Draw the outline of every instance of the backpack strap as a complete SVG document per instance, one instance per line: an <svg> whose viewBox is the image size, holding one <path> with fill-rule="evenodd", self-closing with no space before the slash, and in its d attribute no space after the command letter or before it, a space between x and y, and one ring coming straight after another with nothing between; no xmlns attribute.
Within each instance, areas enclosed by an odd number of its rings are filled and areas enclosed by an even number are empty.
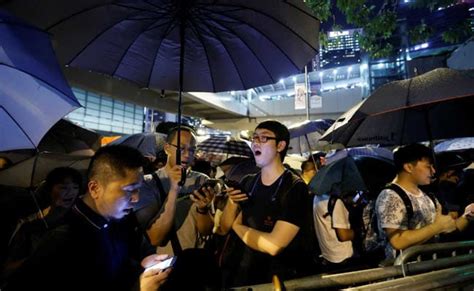
<svg viewBox="0 0 474 291"><path fill-rule="evenodd" d="M323 216L323 218L326 218L327 216L331 216L332 219L332 216L335 206L336 203L339 198L338 196L334 195L329 195L328 203L327 207L327 211Z"/></svg>
<svg viewBox="0 0 474 291"><path fill-rule="evenodd" d="M182 251L182 248L178 239L177 234L177 229L176 231L174 221L169 235L173 251L175 256L179 255ZM156 199L161 202L161 207L164 207L165 197L167 196L167 192L165 191L161 181L156 172L153 172L152 176L157 186L160 193L158 198L155 194Z"/></svg>
<svg viewBox="0 0 474 291"><path fill-rule="evenodd" d="M414 213L413 212L413 208L412 203L406 192L399 186L393 183L391 183L384 189L389 189L397 193L402 200L404 202L407 213L407 221L410 222L413 217Z"/></svg>

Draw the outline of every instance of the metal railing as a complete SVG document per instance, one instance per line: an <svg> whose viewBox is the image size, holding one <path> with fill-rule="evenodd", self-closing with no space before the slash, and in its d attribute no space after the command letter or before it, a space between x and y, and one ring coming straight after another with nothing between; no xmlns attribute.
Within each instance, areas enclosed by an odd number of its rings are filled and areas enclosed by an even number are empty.
<svg viewBox="0 0 474 291"><path fill-rule="evenodd" d="M360 284L369 284L359 287L368 289L381 288L382 284L389 284L393 281L394 286L397 284L413 284L416 282L416 288L426 280L426 284L432 284L442 286L448 286L445 284L456 284L474 279L474 253L470 250L474 248L474 241L461 241L463 242L429 244L408 248L398 257L393 266L382 267L335 274L320 274L281 282L287 290L296 289L339 288L361 285ZM439 258L432 260L405 263L408 259L413 257L422 253L432 253L440 251L451 251L451 257ZM256 285L233 288L233 290L271 290L274 288L273 284L261 284ZM469 249L469 254L457 255L456 250ZM462 278L455 279L453 274L459 277L458 272L462 272ZM388 279L391 281L379 282ZM396 281L401 279L407 279L403 281ZM425 274L420 273L430 272Z"/></svg>

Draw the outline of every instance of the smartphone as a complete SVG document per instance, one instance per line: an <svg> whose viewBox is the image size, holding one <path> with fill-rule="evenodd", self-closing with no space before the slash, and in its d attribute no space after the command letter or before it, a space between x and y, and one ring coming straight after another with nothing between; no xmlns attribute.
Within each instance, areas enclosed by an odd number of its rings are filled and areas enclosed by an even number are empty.
<svg viewBox="0 0 474 291"><path fill-rule="evenodd" d="M214 189L216 191L218 190L215 188L220 182L220 180L218 179L207 179L203 184L198 190L201 195L205 195L205 193L200 189L209 187ZM220 191L220 188L219 189Z"/></svg>
<svg viewBox="0 0 474 291"><path fill-rule="evenodd" d="M176 260L176 256L173 256L156 264L149 267L145 269L145 272L156 269L163 270L173 266Z"/></svg>

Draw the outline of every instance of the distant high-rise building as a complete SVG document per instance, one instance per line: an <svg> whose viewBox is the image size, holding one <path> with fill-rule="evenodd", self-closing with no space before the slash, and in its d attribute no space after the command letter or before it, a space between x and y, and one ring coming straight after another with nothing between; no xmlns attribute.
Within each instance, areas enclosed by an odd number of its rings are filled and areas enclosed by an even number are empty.
<svg viewBox="0 0 474 291"><path fill-rule="evenodd" d="M349 29L351 30L333 31L328 32L328 42L327 47L321 47L319 55L318 69L325 69L353 64L357 64L361 62L361 55L359 42L357 36L358 34L362 33L362 29Z"/></svg>

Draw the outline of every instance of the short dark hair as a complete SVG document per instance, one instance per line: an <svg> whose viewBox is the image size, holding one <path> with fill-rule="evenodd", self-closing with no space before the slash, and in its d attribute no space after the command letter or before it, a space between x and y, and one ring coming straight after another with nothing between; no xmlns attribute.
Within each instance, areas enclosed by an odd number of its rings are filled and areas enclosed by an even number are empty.
<svg viewBox="0 0 474 291"><path fill-rule="evenodd" d="M394 151L394 163L397 173L400 173L403 169L404 164L409 163L415 163L425 158L429 160L432 164L433 160L433 154L431 149L421 144L409 144L411 145L402 146L398 148L398 149Z"/></svg>
<svg viewBox="0 0 474 291"><path fill-rule="evenodd" d="M275 120L269 120L261 123L257 125L258 126L254 129L265 129L269 130L275 134L277 144L280 141L285 141L286 145L283 151L280 152L281 163L282 162L283 162L289 147L290 134L288 129L286 126L279 122Z"/></svg>
<svg viewBox="0 0 474 291"><path fill-rule="evenodd" d="M314 168L316 170L317 168L312 159L311 158L307 160L303 162L302 161L301 167L301 171L304 172L310 170Z"/></svg>
<svg viewBox="0 0 474 291"><path fill-rule="evenodd" d="M80 190L79 193L81 193L82 186L82 177L80 173L75 169L68 167L58 167L49 172L45 180L44 188L46 192L46 193L50 194L53 187L53 186L61 183L67 178L71 178L74 183L78 184Z"/></svg>
<svg viewBox="0 0 474 291"><path fill-rule="evenodd" d="M88 179L98 179L102 182L117 177L122 178L126 176L126 171L129 170L137 169L144 166L146 161L142 154L137 149L122 145L112 145L110 146L106 146L99 149L92 158L88 170Z"/></svg>
<svg viewBox="0 0 474 291"><path fill-rule="evenodd" d="M189 126L183 125L182 125L179 127L177 126L170 129L167 136L166 141L167 143L171 143L176 135L178 131L179 128L180 130L181 131L185 131L191 133L191 134L196 141L196 134L193 128Z"/></svg>

